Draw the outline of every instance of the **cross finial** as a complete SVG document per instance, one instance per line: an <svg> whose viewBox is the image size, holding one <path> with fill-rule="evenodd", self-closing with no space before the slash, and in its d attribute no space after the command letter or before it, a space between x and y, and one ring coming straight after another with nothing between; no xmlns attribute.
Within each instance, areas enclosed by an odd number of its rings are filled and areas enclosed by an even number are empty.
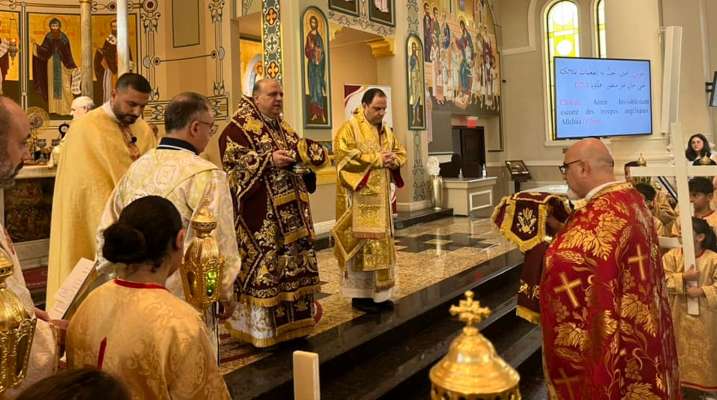
<svg viewBox="0 0 717 400"><path fill-rule="evenodd" d="M486 307L481 307L479 301L473 301L474 294L471 290L464 292L466 299L464 300L460 300L458 306L452 305L449 310L450 314L454 316L458 315L460 320L466 323L467 327L471 328L490 315L491 311Z"/></svg>

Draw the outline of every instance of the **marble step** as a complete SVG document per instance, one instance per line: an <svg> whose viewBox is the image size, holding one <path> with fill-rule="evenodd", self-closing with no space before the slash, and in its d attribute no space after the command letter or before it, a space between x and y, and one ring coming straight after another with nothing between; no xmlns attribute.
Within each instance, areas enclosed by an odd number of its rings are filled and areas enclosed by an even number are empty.
<svg viewBox="0 0 717 400"><path fill-rule="evenodd" d="M411 212L399 212L397 216L394 217L394 226L397 230L406 228L417 224L429 222L453 216L453 209L447 209L435 210L433 208ZM332 245L329 232L316 235L313 244L316 251L330 248Z"/></svg>
<svg viewBox="0 0 717 400"><path fill-rule="evenodd" d="M369 356L346 363L352 366L338 376L327 376L328 380L322 380L322 399L343 399L362 400L412 398L429 398L430 384L428 373L429 368L445 355L451 342L460 334L463 324L452 318L446 313L443 318L424 323L423 329L408 333L397 330L393 343L378 343L371 348L372 343L363 352ZM526 347L528 339L534 336L534 326L517 319L514 315L516 302L514 294L518 286L510 284L499 284L504 290L499 290L481 298L481 303L493 309L492 315L478 326L493 343L499 353L512 365L517 366L527 358L523 353L533 353L536 349L533 343ZM423 396L409 397L400 393L405 382L415 377L426 390ZM407 384L412 389L417 385L412 382ZM525 351L513 351L517 347L525 349Z"/></svg>
<svg viewBox="0 0 717 400"><path fill-rule="evenodd" d="M444 218L453 216L453 208L446 208L438 210L431 208L428 209L420 210L409 212L399 212L397 216L394 217L394 225L395 229L403 229L417 224L429 222Z"/></svg>
<svg viewBox="0 0 717 400"><path fill-rule="evenodd" d="M337 326L301 342L280 349L265 358L225 375L225 380L235 399L267 399L292 398L291 365L291 353L295 350L313 351L319 354L322 367L321 385L329 385L330 381L327 369L323 366L342 365L344 361L361 353L362 346L379 337L389 340L392 334L399 335L403 338L410 337L412 333L428 326L427 321L445 319L448 315L448 307L467 290L489 283L494 280L516 282L523 257L517 249L486 261L441 282L408 295L395 305L393 310L387 310L378 314L367 314ZM508 288L504 286L500 299L490 302L491 306L503 304L515 295L518 286ZM495 289L485 293L479 287L478 294L480 298L499 295L490 293L501 291ZM455 325L453 331L460 328L460 323ZM331 360L337 360L334 365Z"/></svg>

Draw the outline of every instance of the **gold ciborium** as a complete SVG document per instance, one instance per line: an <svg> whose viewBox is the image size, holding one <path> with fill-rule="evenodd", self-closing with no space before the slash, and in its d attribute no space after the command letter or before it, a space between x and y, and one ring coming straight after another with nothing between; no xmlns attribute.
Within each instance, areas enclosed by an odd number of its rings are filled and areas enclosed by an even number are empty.
<svg viewBox="0 0 717 400"><path fill-rule="evenodd" d="M488 316L491 311L487 308L481 307L479 302L473 300L473 291L465 292L466 300L461 300L458 306L451 306L450 311L451 315L458 315L460 320L466 323L461 335L451 343L447 355L436 364L430 371L430 378L432 382L431 400L517 400L521 398L519 390L519 374L501 358L497 354L493 346L486 338L481 335L475 325Z"/></svg>
<svg viewBox="0 0 717 400"><path fill-rule="evenodd" d="M36 321L34 317L30 316L20 299L6 286L5 280L12 275L14 266L12 260L4 251L0 250L0 394L11 388L19 386L26 374L32 344Z"/></svg>
<svg viewBox="0 0 717 400"><path fill-rule="evenodd" d="M216 240L211 236L211 232L217 227L216 219L206 207L202 207L191 220L191 226L196 234L186 251L180 271L186 300L200 311L204 311L208 305L218 301L224 263L224 259L220 254Z"/></svg>

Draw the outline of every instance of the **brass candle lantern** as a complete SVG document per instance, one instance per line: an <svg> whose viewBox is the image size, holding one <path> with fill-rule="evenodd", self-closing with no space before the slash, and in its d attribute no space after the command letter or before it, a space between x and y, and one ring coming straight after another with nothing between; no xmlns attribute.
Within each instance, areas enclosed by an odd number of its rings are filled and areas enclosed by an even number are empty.
<svg viewBox="0 0 717 400"><path fill-rule="evenodd" d="M180 270L186 300L199 310L204 311L209 304L216 302L219 298L219 292L222 279L224 260L220 254L216 240L211 236L211 232L216 228L217 224L215 217L210 213L206 207L202 207L196 214L190 224L196 233L185 254L183 263Z"/></svg>
<svg viewBox="0 0 717 400"><path fill-rule="evenodd" d="M42 153L41 148L37 146L40 142L40 139L38 135L38 130L45 127L50 118L48 112L41 108L33 106L27 109L26 114L30 123L31 135L28 145L29 153L28 155L29 159L27 164L37 164L42 163L41 155ZM45 145L47 144L45 140Z"/></svg>
<svg viewBox="0 0 717 400"><path fill-rule="evenodd" d="M14 63L14 60L17 55L19 51L18 44L17 46L17 41L14 37L7 42L9 42L8 49L8 54L10 57L12 63Z"/></svg>
<svg viewBox="0 0 717 400"><path fill-rule="evenodd" d="M36 322L35 318L29 315L22 302L6 285L5 280L12 275L14 266L12 260L4 251L0 250L0 386L0 394L11 388L19 386L26 375Z"/></svg>
<svg viewBox="0 0 717 400"><path fill-rule="evenodd" d="M451 306L450 311L451 315L458 315L460 320L466 323L461 335L452 342L447 355L436 364L430 371L430 378L432 382L431 400L521 400L519 389L519 374L501 358L497 354L493 346L486 338L481 335L475 325L491 314L490 310L480 306L479 302L473 300L473 291L465 292L466 300L461 300L458 306Z"/></svg>

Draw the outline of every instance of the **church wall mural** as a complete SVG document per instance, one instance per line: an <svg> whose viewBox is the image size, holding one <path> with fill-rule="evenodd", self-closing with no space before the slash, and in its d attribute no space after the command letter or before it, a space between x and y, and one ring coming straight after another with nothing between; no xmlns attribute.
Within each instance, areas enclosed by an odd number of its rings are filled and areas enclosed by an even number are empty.
<svg viewBox="0 0 717 400"><path fill-rule="evenodd" d="M369 20L373 22L390 26L395 26L395 4L394 0L369 0Z"/></svg>
<svg viewBox="0 0 717 400"><path fill-rule="evenodd" d="M408 104L407 110L409 130L421 130L426 128L425 117L425 93L423 44L417 34L411 33L408 37L406 43L406 51L407 59L406 63L407 73L407 86L408 94L407 98Z"/></svg>
<svg viewBox="0 0 717 400"><path fill-rule="evenodd" d="M421 18L422 20L426 81L430 94L434 111L449 111L465 113L498 113L500 101L500 69L494 21L490 6L486 0L423 0Z"/></svg>
<svg viewBox="0 0 717 400"><path fill-rule="evenodd" d="M80 20L79 14L35 13L27 13L29 49L27 53L28 77L27 106L43 108L48 111L51 119L69 119L70 107L73 98L80 94L81 43ZM93 28L92 37L94 101L98 104L108 101L117 77L116 34L116 19L114 15L92 15ZM129 26L130 60L137 60L137 16L131 13L128 17Z"/></svg>
<svg viewBox="0 0 717 400"><path fill-rule="evenodd" d="M242 94L246 96L251 96L255 82L264 78L263 54L261 41L248 38L240 38L240 70Z"/></svg>
<svg viewBox="0 0 717 400"><path fill-rule="evenodd" d="M360 15L359 10L359 0L329 0L328 3L329 9L342 13L357 17Z"/></svg>
<svg viewBox="0 0 717 400"><path fill-rule="evenodd" d="M20 74L19 44L21 36L20 27L20 13L16 12L0 11L0 95L4 95L13 99L19 101L21 95Z"/></svg>
<svg viewBox="0 0 717 400"><path fill-rule="evenodd" d="M330 69L328 23L324 13L317 7L307 7L302 16L301 32L302 46L302 73L303 115L304 127L330 129L331 127Z"/></svg>

